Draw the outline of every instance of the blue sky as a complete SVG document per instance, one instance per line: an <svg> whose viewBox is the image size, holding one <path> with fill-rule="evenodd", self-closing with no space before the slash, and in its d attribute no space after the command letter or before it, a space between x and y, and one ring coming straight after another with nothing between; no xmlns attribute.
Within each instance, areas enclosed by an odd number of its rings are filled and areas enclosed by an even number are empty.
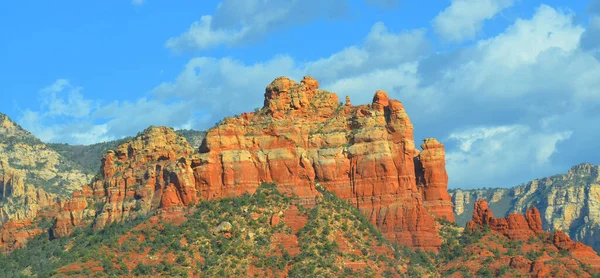
<svg viewBox="0 0 600 278"><path fill-rule="evenodd" d="M350 96L355 104L368 103L376 89L383 89L404 103L414 125L416 141L435 136L446 145L451 187L513 186L531 179L566 171L571 165L583 162L600 163L597 126L600 115L600 1L453 0L439 1L393 0L260 0L176 1L136 0L131 1L39 1L5 1L0 4L0 110L45 141L87 144L133 135L150 125L166 125L178 128L206 129L225 116L252 110L262 105L264 89L274 77L285 75L296 79L308 74L319 80L323 89Z"/></svg>

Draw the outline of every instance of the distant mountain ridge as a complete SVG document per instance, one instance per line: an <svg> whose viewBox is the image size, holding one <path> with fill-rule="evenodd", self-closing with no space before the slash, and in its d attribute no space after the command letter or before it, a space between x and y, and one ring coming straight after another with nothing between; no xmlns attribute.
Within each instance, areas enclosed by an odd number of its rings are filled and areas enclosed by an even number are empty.
<svg viewBox="0 0 600 278"><path fill-rule="evenodd" d="M462 226L469 220L475 202L480 199L485 199L489 204L490 209L497 215L505 216L509 213L524 213L530 206L536 206L540 211L544 229L552 231L563 230L573 239L591 246L597 250L600 248L600 181L599 174L600 166L587 163L583 163L574 166L565 174L560 174L534 180L522 185L510 188L475 189L471 190L453 189L449 190L452 197L457 223Z"/></svg>

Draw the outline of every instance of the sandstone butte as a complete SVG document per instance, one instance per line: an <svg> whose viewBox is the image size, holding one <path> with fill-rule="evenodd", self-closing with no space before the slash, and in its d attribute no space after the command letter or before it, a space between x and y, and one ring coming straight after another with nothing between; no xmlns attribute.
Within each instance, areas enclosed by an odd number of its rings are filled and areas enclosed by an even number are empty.
<svg viewBox="0 0 600 278"><path fill-rule="evenodd" d="M306 77L299 83L284 77L278 77L266 88L263 108L258 111L224 119L220 124L209 130L199 150L195 152L185 139L166 127L151 127L130 141L121 145L114 151L108 151L102 160L101 175L70 200L61 203L53 233L56 238L69 234L73 228L93 223L95 229L99 229L112 222L118 222L154 211L165 217L174 219L182 216L186 206L201 201L241 195L245 192L253 193L262 182L274 182L285 192L297 195L305 205L315 204L319 194L315 187L317 183L357 207L381 230L385 237L399 243L428 250L437 250L442 243L434 224L435 216L454 222L452 204L447 189L448 176L445 169L445 156L443 144L432 138L425 139L419 152L415 147L412 124L401 102L389 99L385 91L376 91L371 104L352 106L348 97L345 104L340 102L336 94L318 89L319 85L315 79Z"/></svg>
<svg viewBox="0 0 600 278"><path fill-rule="evenodd" d="M567 234L559 230L551 234L542 230L542 219L539 212L535 206L526 211L525 216L518 214L510 214L505 218L495 218L491 210L489 209L487 201L483 200L479 200L475 204L473 216L473 220L467 223L467 229L476 230L489 226L491 230L499 233L513 240L526 241L535 236L542 239L546 246L538 249L549 251L558 251L563 250L568 252L575 260L589 265L595 271L600 271L600 256L590 247L579 242L575 242L570 239ZM548 274L548 268L544 266L546 262L551 263L552 257L545 255L538 261L532 262L522 257L515 257L511 258L511 266L514 260L520 260L525 266L524 268L538 277L546 277Z"/></svg>

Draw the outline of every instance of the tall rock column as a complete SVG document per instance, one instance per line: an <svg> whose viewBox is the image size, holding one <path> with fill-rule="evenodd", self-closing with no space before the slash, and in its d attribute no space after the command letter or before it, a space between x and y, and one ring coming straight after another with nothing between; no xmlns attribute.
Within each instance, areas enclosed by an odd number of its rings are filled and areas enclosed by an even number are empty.
<svg viewBox="0 0 600 278"><path fill-rule="evenodd" d="M445 153L444 146L434 138L426 138L421 146L422 150L415 158L415 170L417 181L417 185L422 193L425 207L438 218L444 218L450 221L454 222L453 204L447 190L448 177L445 166Z"/></svg>

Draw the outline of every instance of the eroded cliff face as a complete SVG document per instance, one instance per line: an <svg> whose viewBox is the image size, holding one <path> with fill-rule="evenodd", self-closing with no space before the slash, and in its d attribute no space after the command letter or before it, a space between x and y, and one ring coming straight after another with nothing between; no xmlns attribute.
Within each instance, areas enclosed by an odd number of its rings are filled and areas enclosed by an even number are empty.
<svg viewBox="0 0 600 278"><path fill-rule="evenodd" d="M458 190L451 190L452 200L455 205L455 212L459 225L463 224L469 209L477 199L486 199L490 207L497 215L504 216L510 213L524 213L528 207L535 206L539 208L544 229L552 231L563 230L572 238L595 248L600 248L600 191L599 166L588 164L581 164L573 167L565 174L534 180L524 185L506 189Z"/></svg>
<svg viewBox="0 0 600 278"><path fill-rule="evenodd" d="M193 150L184 138L176 134L171 128L163 127L150 127L132 140L119 146L116 151L109 151L102 160L101 178L92 183L92 192L96 206L100 208L94 220L94 227L99 230L107 224L115 221L118 222L147 214L158 209L164 210L188 205L199 200L199 195L195 185L191 157Z"/></svg>
<svg viewBox="0 0 600 278"><path fill-rule="evenodd" d="M300 84L284 77L279 77L266 88L264 108L257 113L245 113L238 117L225 119L222 124L208 131L205 140L200 148L197 165L194 169L196 184L203 198L209 199L240 195L246 191L253 192L261 182L273 182L310 203L317 194L313 184L317 183L360 208L382 231L387 238L409 245L433 249L441 244L433 224L433 216L445 217L453 221L450 198L447 192L447 176L445 171L443 146L434 139L424 140L422 156L415 148L412 124L401 103L396 100L390 100L384 91L377 91L370 105L351 106L349 98L346 104L340 103L337 94L319 90L318 81L306 76ZM417 170L420 178L417 185Z"/></svg>
<svg viewBox="0 0 600 278"><path fill-rule="evenodd" d="M320 90L316 80L306 76L300 84L285 77L276 78L266 89L264 107L259 111L225 119L217 126L209 130L196 155L185 139L169 128L152 127L104 156L101 169L102 176L92 184L89 205L98 208L93 224L97 230L109 223L133 218L157 210L162 214L177 213L190 204L202 200L208 200L242 195L246 192L253 193L262 182L273 182L289 194L295 194L307 205L314 204L318 193L314 184L319 184L357 207L390 239L411 246L434 250L440 246L441 241L434 226L434 217L444 217L453 222L452 205L448 194L443 145L434 139L425 139L420 153L415 147L412 124L401 103L396 100L390 100L384 91L376 91L372 104L356 106L340 103L336 94ZM62 225L55 234L62 235L69 233L68 225ZM81 211L84 205L71 205L79 208L74 211ZM66 212L74 209L63 209L64 214L72 216Z"/></svg>

